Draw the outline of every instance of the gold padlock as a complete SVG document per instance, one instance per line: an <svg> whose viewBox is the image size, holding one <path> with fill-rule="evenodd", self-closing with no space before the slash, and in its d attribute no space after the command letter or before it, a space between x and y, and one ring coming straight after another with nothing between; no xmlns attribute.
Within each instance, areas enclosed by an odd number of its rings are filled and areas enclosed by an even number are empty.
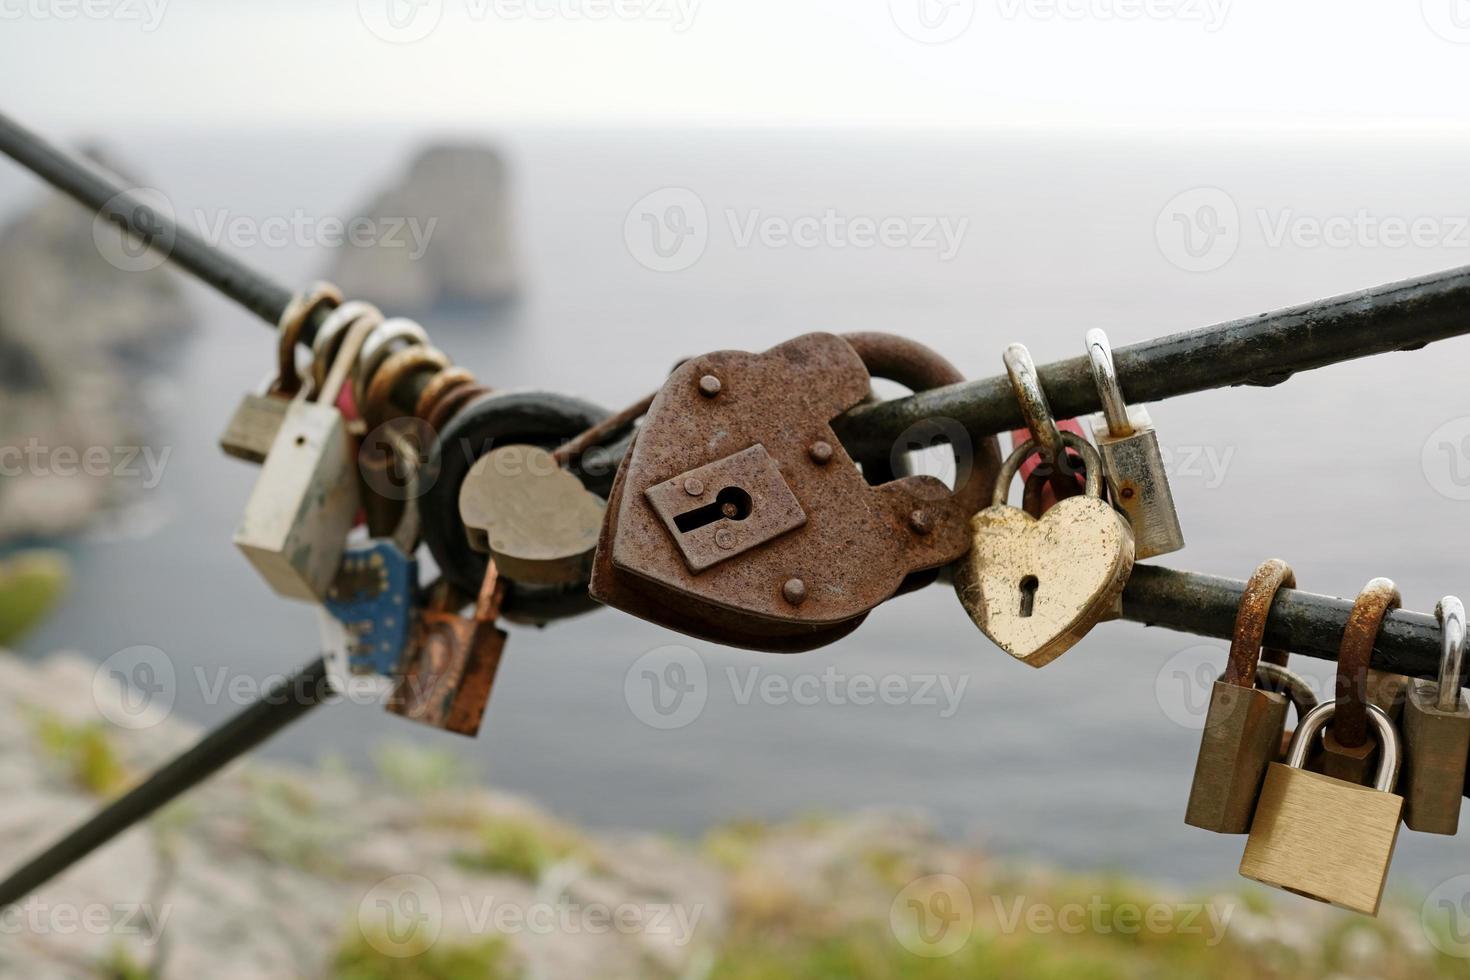
<svg viewBox="0 0 1470 980"><path fill-rule="evenodd" d="M293 399L264 463L233 540L278 595L309 601L322 601L340 565L361 498L344 417L335 402L354 369L362 342L382 316L374 310L351 309L355 304L347 304L332 313L351 325L323 324L346 330L320 387L312 396Z"/></svg>
<svg viewBox="0 0 1470 980"><path fill-rule="evenodd" d="M1402 792L1405 799L1405 824L1413 831L1452 836L1458 832L1463 787L1470 758L1470 707L1462 693L1463 671L1466 640L1464 606L1456 596L1446 596L1435 610L1441 626L1442 661L1438 682L1413 679L1404 712L1405 768Z"/></svg>
<svg viewBox="0 0 1470 980"><path fill-rule="evenodd" d="M1283 694L1257 689L1256 680L1269 609L1279 588L1295 588L1295 576L1286 562L1272 558L1258 567L1246 586L1238 609L1226 671L1213 687L1186 813L1186 824L1223 834L1243 834L1248 831L1267 766L1277 758L1288 711L1288 700Z"/></svg>
<svg viewBox="0 0 1470 980"><path fill-rule="evenodd" d="M1004 651L1032 667L1043 667L1067 651L1113 610L1133 568L1133 537L1127 522L1101 498L1101 462L1091 444L1071 433L1062 433L1062 442L1080 455L1086 467L1086 494L1060 501L1038 520L1021 509L1007 505L1008 488L1023 461L1039 449L1034 439L1021 445L1002 466L991 506L971 518L972 549L956 566L954 585L958 598L975 624Z"/></svg>
<svg viewBox="0 0 1470 980"><path fill-rule="evenodd" d="M1300 724L1285 763L1270 764L1239 870L1244 877L1348 910L1376 917L1398 837L1405 799L1393 793L1401 767L1401 748L1396 729L1382 709L1369 705L1367 714L1378 737L1381 756L1375 784L1370 788L1305 770L1309 746L1337 711L1337 702L1325 702L1312 711Z"/></svg>

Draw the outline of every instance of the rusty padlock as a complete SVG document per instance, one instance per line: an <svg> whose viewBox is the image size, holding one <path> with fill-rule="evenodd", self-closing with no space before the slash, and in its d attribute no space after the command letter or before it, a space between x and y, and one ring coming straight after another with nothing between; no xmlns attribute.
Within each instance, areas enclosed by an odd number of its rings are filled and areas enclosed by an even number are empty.
<svg viewBox="0 0 1470 980"><path fill-rule="evenodd" d="M506 587L491 561L470 618L460 615L455 587L442 580L434 590L427 607L420 611L412 640L400 666L398 682L386 708L390 712L420 723L469 737L478 735L508 635L496 626Z"/></svg>
<svg viewBox="0 0 1470 980"><path fill-rule="evenodd" d="M1289 703L1286 695L1257 688L1257 678L1268 613L1279 588L1295 588L1295 576L1288 565L1277 558L1261 563L1246 586L1238 609L1226 672L1213 686L1186 812L1186 824L1222 834L1245 834L1249 830L1268 765L1278 759Z"/></svg>
<svg viewBox="0 0 1470 980"><path fill-rule="evenodd" d="M869 396L870 374L860 349L878 370L913 386L960 381L960 374L930 350L900 338L812 333L758 354L727 350L692 358L675 370L655 399L615 480L595 554L590 591L602 603L693 636L747 649L794 652L822 646L855 629L870 610L899 591L909 575L949 564L969 550L967 522L990 492L1000 460L994 439L971 444L973 459L955 493L933 476L907 476L870 486L834 433L831 421Z"/></svg>

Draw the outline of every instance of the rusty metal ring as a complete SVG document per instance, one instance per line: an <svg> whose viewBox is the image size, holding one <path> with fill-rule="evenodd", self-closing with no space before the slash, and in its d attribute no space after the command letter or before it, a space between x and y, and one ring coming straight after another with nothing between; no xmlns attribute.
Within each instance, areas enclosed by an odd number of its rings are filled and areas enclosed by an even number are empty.
<svg viewBox="0 0 1470 980"><path fill-rule="evenodd" d="M462 385L475 383L475 378L472 372L463 367L453 366L440 371L429 380L420 394L413 413L416 417L426 420L437 402L450 391Z"/></svg>
<svg viewBox="0 0 1470 980"><path fill-rule="evenodd" d="M1350 613L1339 649L1337 673L1337 710L1331 722L1332 733L1338 743L1347 748L1358 748L1365 744L1369 736L1367 684L1374 643L1389 612L1401 606L1401 598L1395 583L1389 579L1379 577L1370 581L1358 596Z"/></svg>
<svg viewBox="0 0 1470 980"><path fill-rule="evenodd" d="M1054 469L1066 464L1062 435L1051 412L1034 362L1027 347L1019 342L1007 346L1003 358L1009 378L1027 426L1045 464Z"/></svg>
<svg viewBox="0 0 1470 980"><path fill-rule="evenodd" d="M450 365L449 357L435 347L415 345L403 349L389 356L366 382L367 393L362 410L370 428L374 428L393 418L406 414L391 404L391 397L402 381L415 372L426 370L441 371Z"/></svg>
<svg viewBox="0 0 1470 980"><path fill-rule="evenodd" d="M490 389L477 384L468 384L453 388L438 400L425 420L435 432L442 432L446 426L450 424L460 411L469 404L492 393Z"/></svg>
<svg viewBox="0 0 1470 980"><path fill-rule="evenodd" d="M271 387L272 392L294 396L303 386L296 362L296 349L305 326L320 307L328 305L334 308L340 305L344 299L340 289L330 282L317 281L292 297L278 322L277 376Z"/></svg>
<svg viewBox="0 0 1470 980"><path fill-rule="evenodd" d="M1282 588L1296 589L1296 580L1293 570L1285 561L1273 558L1261 563L1246 585L1238 608L1227 665L1221 681L1233 686L1249 689L1255 687L1268 615L1277 593Z"/></svg>

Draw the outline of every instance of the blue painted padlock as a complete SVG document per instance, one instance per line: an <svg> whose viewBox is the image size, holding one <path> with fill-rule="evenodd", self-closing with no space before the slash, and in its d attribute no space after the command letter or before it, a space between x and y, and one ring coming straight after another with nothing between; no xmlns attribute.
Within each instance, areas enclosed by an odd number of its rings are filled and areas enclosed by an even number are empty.
<svg viewBox="0 0 1470 980"><path fill-rule="evenodd" d="M383 538L348 547L338 572L323 603L328 613L342 624L347 636L348 668L354 674L395 675L403 652L409 641L418 582L417 560L391 539Z"/></svg>

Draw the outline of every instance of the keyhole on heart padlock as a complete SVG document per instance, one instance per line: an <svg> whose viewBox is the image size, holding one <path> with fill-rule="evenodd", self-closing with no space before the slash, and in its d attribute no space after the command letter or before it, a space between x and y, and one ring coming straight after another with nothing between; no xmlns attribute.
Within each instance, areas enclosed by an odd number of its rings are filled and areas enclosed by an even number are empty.
<svg viewBox="0 0 1470 980"><path fill-rule="evenodd" d="M746 491L738 487L731 486L720 490L714 502L675 517L675 524L681 533L687 533L724 519L735 521L743 521L749 516L752 506L752 499Z"/></svg>
<svg viewBox="0 0 1470 980"><path fill-rule="evenodd" d="M1036 576L1028 575L1020 581L1020 599L1019 616L1023 618L1030 617L1033 612L1036 593L1039 587L1039 582Z"/></svg>

